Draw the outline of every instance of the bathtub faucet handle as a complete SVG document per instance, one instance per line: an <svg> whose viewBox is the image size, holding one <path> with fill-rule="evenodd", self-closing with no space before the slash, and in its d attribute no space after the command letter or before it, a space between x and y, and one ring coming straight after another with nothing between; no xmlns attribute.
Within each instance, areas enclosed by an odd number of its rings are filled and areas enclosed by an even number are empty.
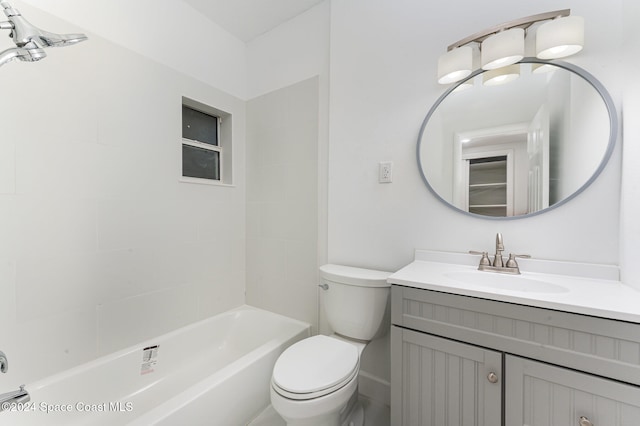
<svg viewBox="0 0 640 426"><path fill-rule="evenodd" d="M324 290L328 290L329 288L328 284L324 283L317 285Z"/></svg>

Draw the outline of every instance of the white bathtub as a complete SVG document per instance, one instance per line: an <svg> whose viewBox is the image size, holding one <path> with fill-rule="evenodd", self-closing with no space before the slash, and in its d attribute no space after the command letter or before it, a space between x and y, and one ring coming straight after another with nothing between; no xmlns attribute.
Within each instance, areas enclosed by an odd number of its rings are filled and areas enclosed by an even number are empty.
<svg viewBox="0 0 640 426"><path fill-rule="evenodd" d="M245 425L269 404L269 390L272 368L279 354L291 344L310 335L309 324L248 306L243 306L106 356L26 386L31 396L31 402L14 408L22 412L0 412L0 424L23 425L200 425L226 426ZM152 349L146 350L147 362L143 361L144 349L158 345L155 358Z"/></svg>

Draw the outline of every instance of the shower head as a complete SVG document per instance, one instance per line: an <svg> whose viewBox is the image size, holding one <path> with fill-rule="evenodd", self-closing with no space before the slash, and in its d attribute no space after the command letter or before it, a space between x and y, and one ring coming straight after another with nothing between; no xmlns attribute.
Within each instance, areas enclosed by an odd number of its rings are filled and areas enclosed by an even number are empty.
<svg viewBox="0 0 640 426"><path fill-rule="evenodd" d="M43 49L47 47L59 47L74 44L88 39L85 34L57 34L42 30L32 25L15 9L7 1L0 1L0 6L9 20L5 22L0 22L0 29L7 29L11 31L10 35L17 47L0 52L0 66L14 59L32 62L37 61L47 56Z"/></svg>
<svg viewBox="0 0 640 426"><path fill-rule="evenodd" d="M0 53L0 66L13 60L19 60L29 62L33 62L38 61L42 59L47 56L46 52L42 49L36 46L30 47L26 46L22 48L17 47L8 49Z"/></svg>

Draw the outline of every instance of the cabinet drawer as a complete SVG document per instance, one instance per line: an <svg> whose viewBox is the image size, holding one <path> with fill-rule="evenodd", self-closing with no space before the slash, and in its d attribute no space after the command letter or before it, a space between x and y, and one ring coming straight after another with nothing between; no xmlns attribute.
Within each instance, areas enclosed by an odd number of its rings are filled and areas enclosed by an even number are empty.
<svg viewBox="0 0 640 426"><path fill-rule="evenodd" d="M505 421L506 426L579 426L581 417L594 426L637 426L640 422L640 387L625 384L555 366L513 356L506 356L505 362L506 366Z"/></svg>
<svg viewBox="0 0 640 426"><path fill-rule="evenodd" d="M631 323L564 312L408 287L392 285L392 324L458 340L607 377L634 384L640 385L640 324Z"/></svg>

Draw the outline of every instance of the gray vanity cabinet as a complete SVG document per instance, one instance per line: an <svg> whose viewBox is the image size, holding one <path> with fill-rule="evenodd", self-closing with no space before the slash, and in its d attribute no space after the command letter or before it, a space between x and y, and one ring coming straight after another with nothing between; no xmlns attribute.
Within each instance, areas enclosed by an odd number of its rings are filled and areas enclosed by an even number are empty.
<svg viewBox="0 0 640 426"><path fill-rule="evenodd" d="M393 284L391 315L391 425L399 426L640 426L640 324L592 317L577 314L401 286Z"/></svg>
<svg viewBox="0 0 640 426"><path fill-rule="evenodd" d="M393 382L401 387L395 394L397 400L392 402L395 420L392 424L431 426L460 426L464 425L487 426L501 425L501 386L498 379L502 369L502 357L501 353L393 326L391 333L392 349L401 360L401 367L398 371L401 377Z"/></svg>
<svg viewBox="0 0 640 426"><path fill-rule="evenodd" d="M640 422L640 387L630 385L579 372L514 356L506 356L505 393L505 425L550 426L576 425L583 426L638 426Z"/></svg>

